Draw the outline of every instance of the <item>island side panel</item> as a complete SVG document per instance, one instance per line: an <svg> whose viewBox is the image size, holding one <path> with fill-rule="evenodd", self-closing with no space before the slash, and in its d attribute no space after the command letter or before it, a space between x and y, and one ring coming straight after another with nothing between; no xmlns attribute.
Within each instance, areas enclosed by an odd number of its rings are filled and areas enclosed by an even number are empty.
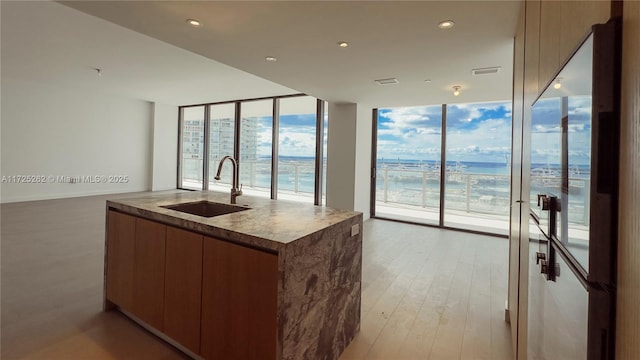
<svg viewBox="0 0 640 360"><path fill-rule="evenodd" d="M282 310L285 297L285 282L286 256L286 247L283 247L278 253L278 276L277 299L277 327L276 350L276 360L283 360L283 350L284 328L283 324L287 321Z"/></svg>
<svg viewBox="0 0 640 360"><path fill-rule="evenodd" d="M279 309L279 324L282 336L282 359L337 359L343 351L353 339L360 328L362 252L362 215L360 214L287 245L285 253L284 270L284 291ZM351 236L352 225L358 225L359 231L357 235Z"/></svg>

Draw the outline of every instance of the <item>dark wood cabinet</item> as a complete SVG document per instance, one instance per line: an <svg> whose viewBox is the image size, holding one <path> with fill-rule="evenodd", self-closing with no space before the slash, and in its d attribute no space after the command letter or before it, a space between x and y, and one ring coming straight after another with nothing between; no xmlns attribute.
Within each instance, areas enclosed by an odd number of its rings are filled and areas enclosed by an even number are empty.
<svg viewBox="0 0 640 360"><path fill-rule="evenodd" d="M164 306L164 333L196 354L200 352L200 327L201 305L202 274L203 236L192 232L168 226L166 239Z"/></svg>
<svg viewBox="0 0 640 360"><path fill-rule="evenodd" d="M277 255L216 239L205 237L204 246L203 267L201 355L207 359L254 359L267 360L276 358L277 344L277 307L278 261Z"/></svg>

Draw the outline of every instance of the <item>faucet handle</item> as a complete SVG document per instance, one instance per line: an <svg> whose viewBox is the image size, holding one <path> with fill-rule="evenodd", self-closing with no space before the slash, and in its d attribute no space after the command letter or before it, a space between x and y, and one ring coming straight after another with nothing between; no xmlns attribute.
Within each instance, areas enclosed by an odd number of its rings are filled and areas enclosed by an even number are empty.
<svg viewBox="0 0 640 360"><path fill-rule="evenodd" d="M242 184L240 184L240 186L238 190L237 191L237 195L241 195L243 194L242 189Z"/></svg>

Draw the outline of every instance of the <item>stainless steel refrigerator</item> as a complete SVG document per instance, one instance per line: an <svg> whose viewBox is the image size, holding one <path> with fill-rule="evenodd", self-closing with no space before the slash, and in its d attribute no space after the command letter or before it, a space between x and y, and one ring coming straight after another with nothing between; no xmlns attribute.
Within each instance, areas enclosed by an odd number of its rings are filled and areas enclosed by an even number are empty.
<svg viewBox="0 0 640 360"><path fill-rule="evenodd" d="M620 22L616 19L605 24L593 25L592 30L532 106L531 137L531 189L529 295L528 302L528 359L614 359L615 335L616 264L620 102Z"/></svg>

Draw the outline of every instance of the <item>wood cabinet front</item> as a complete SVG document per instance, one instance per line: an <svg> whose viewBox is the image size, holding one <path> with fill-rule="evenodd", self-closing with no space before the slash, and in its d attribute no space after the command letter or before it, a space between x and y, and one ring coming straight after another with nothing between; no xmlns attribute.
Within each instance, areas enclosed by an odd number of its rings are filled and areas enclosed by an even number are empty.
<svg viewBox="0 0 640 360"><path fill-rule="evenodd" d="M168 226L166 240L164 311L164 333L197 354L200 350L200 329L202 274L203 236L192 232Z"/></svg>
<svg viewBox="0 0 640 360"><path fill-rule="evenodd" d="M113 303L205 359L255 359L264 360L277 359L277 345L278 255L202 235L156 222L109 210L108 221L106 283L107 310Z"/></svg>
<svg viewBox="0 0 640 360"><path fill-rule="evenodd" d="M201 355L207 359L254 359L267 360L276 358L277 344L277 301L278 267L277 255L234 244L213 238L204 238L201 340Z"/></svg>
<svg viewBox="0 0 640 360"><path fill-rule="evenodd" d="M106 288L106 300L121 307L123 309L129 311L133 311L134 265L135 243L135 218L115 211L108 211L108 239L107 243Z"/></svg>
<svg viewBox="0 0 640 360"><path fill-rule="evenodd" d="M165 265L165 240L166 226L155 222L139 218L136 218L135 243L135 257L133 298L134 302L133 310L133 314L150 325L161 331L163 330L164 277Z"/></svg>

